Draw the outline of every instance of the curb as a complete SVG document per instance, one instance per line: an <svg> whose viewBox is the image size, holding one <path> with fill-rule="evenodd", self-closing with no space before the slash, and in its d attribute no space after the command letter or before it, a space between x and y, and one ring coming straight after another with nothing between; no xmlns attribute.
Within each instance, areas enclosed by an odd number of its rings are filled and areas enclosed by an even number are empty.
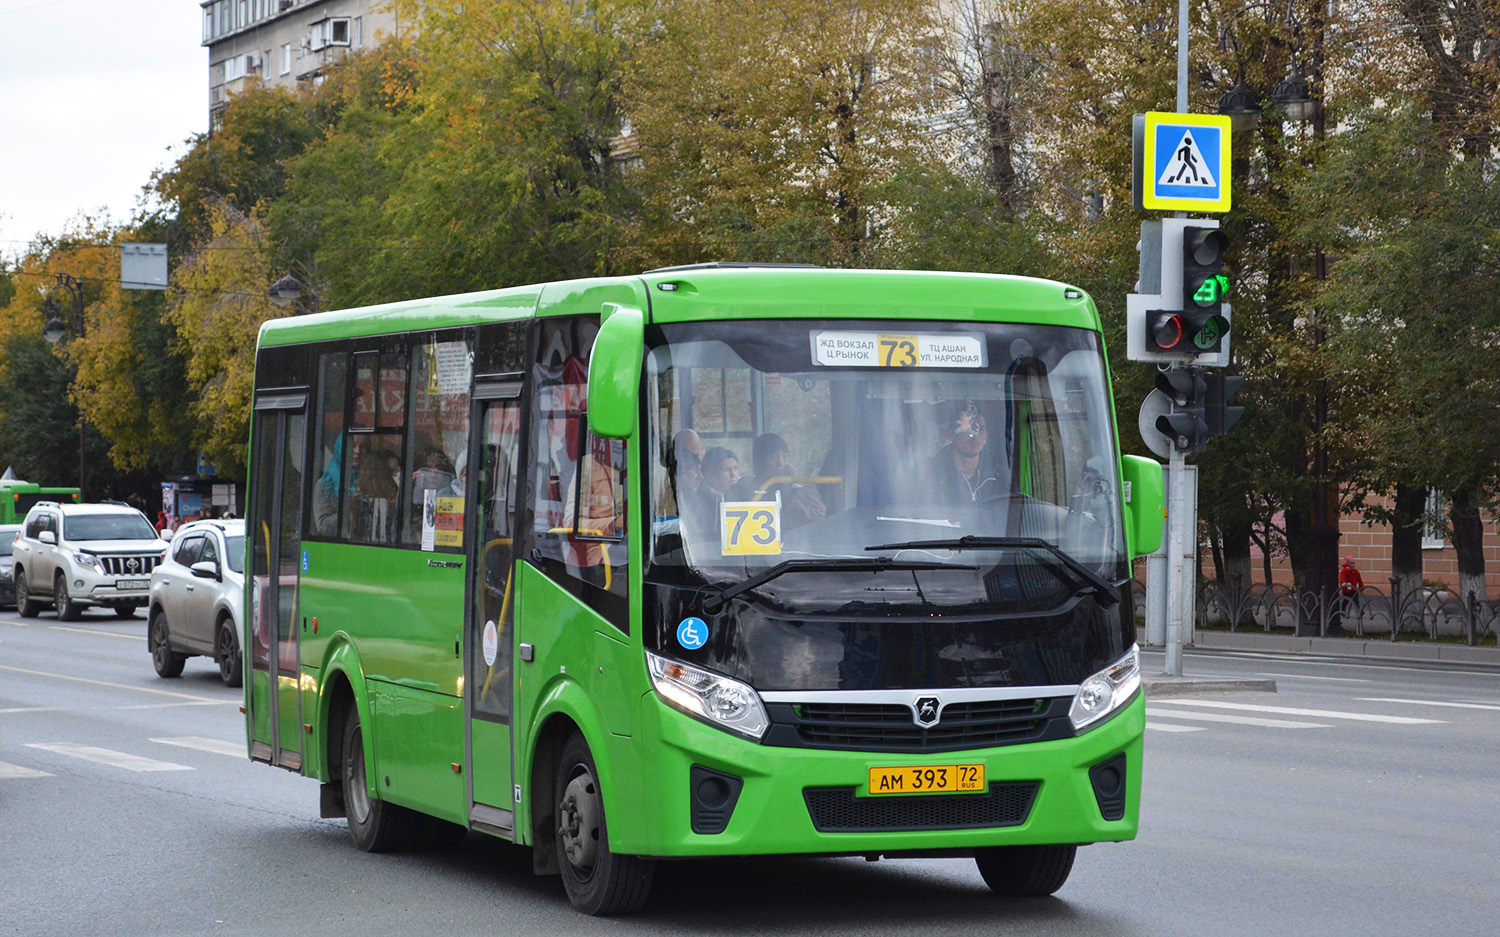
<svg viewBox="0 0 1500 937"><path fill-rule="evenodd" d="M1208 678L1180 677L1167 675L1143 676L1142 685L1148 699L1235 693L1277 693L1275 680L1254 678Z"/></svg>

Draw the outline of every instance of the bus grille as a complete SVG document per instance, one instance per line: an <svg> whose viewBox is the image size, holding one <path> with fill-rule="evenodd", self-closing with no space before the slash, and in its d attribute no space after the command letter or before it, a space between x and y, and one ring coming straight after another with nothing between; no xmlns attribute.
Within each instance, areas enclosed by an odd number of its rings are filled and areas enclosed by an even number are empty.
<svg viewBox="0 0 1500 937"><path fill-rule="evenodd" d="M824 703L779 704L768 707L772 721L795 731L795 741L784 731L768 733L767 743L802 747L868 751L897 751L910 752L956 750L999 746L1069 736L1065 726L1056 723L1060 716L1064 723L1069 699L1019 699L947 704L937 725L925 728L914 724L911 709L904 705Z"/></svg>
<svg viewBox="0 0 1500 937"><path fill-rule="evenodd" d="M925 831L1018 826L1026 821L1039 787L1037 782L992 783L984 794L946 794L856 797L854 788L810 788L803 791L812 822L817 830L824 833Z"/></svg>
<svg viewBox="0 0 1500 937"><path fill-rule="evenodd" d="M158 564L160 558L159 554L145 554L143 555L102 555L98 557L106 574L111 576L148 577Z"/></svg>

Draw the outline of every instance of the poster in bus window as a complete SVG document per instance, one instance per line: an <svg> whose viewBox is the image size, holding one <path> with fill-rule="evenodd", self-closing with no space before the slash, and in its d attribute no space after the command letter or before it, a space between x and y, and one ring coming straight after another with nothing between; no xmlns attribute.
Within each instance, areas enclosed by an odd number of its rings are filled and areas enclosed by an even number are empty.
<svg viewBox="0 0 1500 937"><path fill-rule="evenodd" d="M434 543L436 547L462 547L464 498L456 496L439 496L435 498Z"/></svg>
<svg viewBox="0 0 1500 937"><path fill-rule="evenodd" d="M433 489L429 489L422 492L423 500L422 520L421 549L429 552L435 549L436 539L437 492Z"/></svg>

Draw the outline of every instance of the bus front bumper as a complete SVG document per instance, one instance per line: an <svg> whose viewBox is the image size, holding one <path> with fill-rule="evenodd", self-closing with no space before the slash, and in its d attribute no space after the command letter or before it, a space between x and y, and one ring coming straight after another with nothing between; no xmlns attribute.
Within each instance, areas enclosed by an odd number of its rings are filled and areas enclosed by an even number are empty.
<svg viewBox="0 0 1500 937"><path fill-rule="evenodd" d="M974 750L911 754L869 753L765 746L706 724L671 707L652 694L645 695L638 739L613 739L621 766L632 761L634 770L617 772L623 802L640 806L609 817L611 845L617 852L666 857L687 856L957 852L988 846L1039 844L1079 844L1133 839L1137 833L1145 709L1140 692L1108 720L1075 738ZM870 795L871 768L983 764L986 790L977 793ZM1108 794L1111 778L1118 778L1114 796L1100 796L1101 786Z"/></svg>

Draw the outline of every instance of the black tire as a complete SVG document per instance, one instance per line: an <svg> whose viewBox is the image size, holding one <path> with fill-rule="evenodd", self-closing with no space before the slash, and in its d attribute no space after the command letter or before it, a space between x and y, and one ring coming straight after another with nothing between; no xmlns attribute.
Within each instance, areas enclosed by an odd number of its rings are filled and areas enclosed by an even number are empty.
<svg viewBox="0 0 1500 937"><path fill-rule="evenodd" d="M158 609L152 614L148 630L148 644L152 657L154 667L159 677L166 678L180 677L184 667L186 656L172 650L167 620L163 611Z"/></svg>
<svg viewBox="0 0 1500 937"><path fill-rule="evenodd" d="M34 618L38 616L42 604L31 597L28 584L23 570L16 570L15 575L16 605L18 615L22 618Z"/></svg>
<svg viewBox="0 0 1500 937"><path fill-rule="evenodd" d="M992 847L977 850L976 865L986 884L997 894L1009 897L1034 897L1051 895L1061 888L1069 876L1077 851L1076 845L1034 845L1030 846Z"/></svg>
<svg viewBox="0 0 1500 937"><path fill-rule="evenodd" d="M655 863L638 856L614 854L610 849L603 803L594 762L582 734L574 733L563 747L556 779L555 847L562 880L570 902L580 912L599 916L630 913L640 909L648 899Z"/></svg>
<svg viewBox="0 0 1500 937"><path fill-rule="evenodd" d="M371 796L369 791L362 732L356 708L351 706L346 720L342 752L342 782L347 821L352 841L362 851L377 853L401 850L412 845L420 832L422 817L414 812Z"/></svg>
<svg viewBox="0 0 1500 937"><path fill-rule="evenodd" d="M136 610L136 606L117 606L113 609L117 617L123 619L128 619L134 617Z"/></svg>
<svg viewBox="0 0 1500 937"><path fill-rule="evenodd" d="M84 608L72 600L69 592L64 574L60 571L54 576L54 604L59 621L76 621L80 619Z"/></svg>
<svg viewBox="0 0 1500 937"><path fill-rule="evenodd" d="M223 683L228 687L234 688L242 686L242 669L243 663L237 636L232 620L225 618L219 621L215 634L215 656Z"/></svg>

